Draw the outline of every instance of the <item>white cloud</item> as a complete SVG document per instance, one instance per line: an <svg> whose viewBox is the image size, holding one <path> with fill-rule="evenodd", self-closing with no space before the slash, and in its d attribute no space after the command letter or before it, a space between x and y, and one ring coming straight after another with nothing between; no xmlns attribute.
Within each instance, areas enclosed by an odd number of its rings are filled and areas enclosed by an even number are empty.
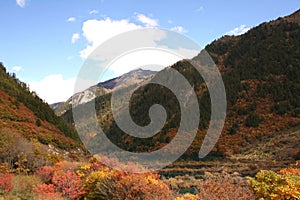
<svg viewBox="0 0 300 200"><path fill-rule="evenodd" d="M74 44L79 38L80 40L80 34L78 33L74 33L72 36L71 42Z"/></svg>
<svg viewBox="0 0 300 200"><path fill-rule="evenodd" d="M157 20L150 18L142 14L137 14L136 17L136 19L142 23L147 27L157 27L158 25L158 24Z"/></svg>
<svg viewBox="0 0 300 200"><path fill-rule="evenodd" d="M76 18L74 17L69 17L67 20L67 22L75 22L76 20Z"/></svg>
<svg viewBox="0 0 300 200"><path fill-rule="evenodd" d="M240 26L233 29L226 33L226 35L240 35L245 33L249 30L251 29L245 26L247 25L240 25Z"/></svg>
<svg viewBox="0 0 300 200"><path fill-rule="evenodd" d="M16 0L17 5L23 8L25 6L26 2L25 0Z"/></svg>
<svg viewBox="0 0 300 200"><path fill-rule="evenodd" d="M172 24L174 22L171 20L166 21L170 24Z"/></svg>
<svg viewBox="0 0 300 200"><path fill-rule="evenodd" d="M181 33L185 33L189 31L185 29L181 26L176 26L170 29L173 31L175 31Z"/></svg>
<svg viewBox="0 0 300 200"><path fill-rule="evenodd" d="M142 27L130 22L129 21L124 19L122 20L112 20L109 18L107 18L103 20L96 20L96 19L84 21L82 29L83 35L90 44L83 50L79 53L82 58L87 58L93 50L105 41L121 33L127 32L128 31L137 29L142 28Z"/></svg>
<svg viewBox="0 0 300 200"><path fill-rule="evenodd" d="M181 56L162 50L156 49L141 49L138 51L134 51L120 57L109 67L109 70L113 71L116 77L117 76L118 76L128 72L137 68L141 68L153 70L162 70L162 69L171 65L183 59ZM199 51L184 49L181 48L176 51L182 53L179 55L186 55L187 57L186 58L190 59L196 56L199 52ZM167 47L164 48L168 49ZM159 46L162 47L164 46Z"/></svg>
<svg viewBox="0 0 300 200"><path fill-rule="evenodd" d="M64 80L63 75L59 74L55 75L51 75L47 76L43 79L40 81L31 81L28 83L31 91L35 91L41 99L42 99L49 103L49 104L58 102L65 101L70 97L73 95L74 90L75 78L65 79Z"/></svg>
<svg viewBox="0 0 300 200"><path fill-rule="evenodd" d="M197 11L195 12L201 12L205 9L203 8L205 7L201 6L195 10Z"/></svg>
<svg viewBox="0 0 300 200"><path fill-rule="evenodd" d="M100 12L97 10L92 10L88 13L91 14L98 14Z"/></svg>
<svg viewBox="0 0 300 200"><path fill-rule="evenodd" d="M107 18L100 20L93 19L83 22L82 31L83 32L82 36L86 39L88 43L85 48L80 52L80 56L85 59L100 45L104 42L113 37L122 33L133 30L141 29L149 26L150 21L144 21L143 25L138 25L129 21L128 19L117 20L113 20L108 17ZM138 51L123 58L119 60L115 63L109 67L109 71L107 77L112 78L115 76L120 75L138 67L142 67L148 65L155 66L156 64L160 64L161 67L165 67L171 65L177 61L182 59L182 57L175 57L172 55L166 55L163 51L158 53L155 51L144 51L140 52ZM136 38L136 40L142 40L149 46L154 46L169 49L163 45L159 45L157 42L163 39L167 36L165 31L150 31L151 29L145 32L145 38ZM112 52L108 51L107 54L95 55L94 59L105 63L104 65L108 65L112 63L106 63L111 57L113 59L116 52ZM177 52L190 58L196 56L199 52L199 50L192 50L180 48ZM173 30L183 33L188 31L183 28L184 27L178 26L173 28ZM158 25L157 23L151 22L152 25ZM135 18L139 15L135 14ZM154 63L159 61L160 63Z"/></svg>
<svg viewBox="0 0 300 200"><path fill-rule="evenodd" d="M12 69L14 72L18 72L22 70L22 67L20 66L16 66L12 67Z"/></svg>

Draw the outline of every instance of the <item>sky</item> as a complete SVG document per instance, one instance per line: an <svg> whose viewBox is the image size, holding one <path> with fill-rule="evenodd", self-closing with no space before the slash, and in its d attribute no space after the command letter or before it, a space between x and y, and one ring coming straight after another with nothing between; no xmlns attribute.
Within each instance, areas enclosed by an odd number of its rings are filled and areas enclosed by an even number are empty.
<svg viewBox="0 0 300 200"><path fill-rule="evenodd" d="M0 37L0 60L11 73L15 72L20 80L29 84L31 90L36 91L39 96L48 103L58 102L67 100L73 93L75 80L85 60L95 48L114 36L127 31L143 28L160 28L175 31L188 37L202 47L225 35L237 35L242 34L261 23L291 14L300 8L299 0L254 0L248 1L232 0L105 0L0 0L0 24L1 28ZM126 72L126 68L121 69L115 69L110 78Z"/></svg>

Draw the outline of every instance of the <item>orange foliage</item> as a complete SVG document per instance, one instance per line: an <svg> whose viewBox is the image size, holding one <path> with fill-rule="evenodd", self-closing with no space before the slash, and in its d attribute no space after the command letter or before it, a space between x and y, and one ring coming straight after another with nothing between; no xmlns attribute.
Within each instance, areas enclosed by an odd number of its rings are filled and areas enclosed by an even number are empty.
<svg viewBox="0 0 300 200"><path fill-rule="evenodd" d="M285 175L286 174L295 175L300 177L300 169L294 168L285 168L281 170L280 169L280 174Z"/></svg>
<svg viewBox="0 0 300 200"><path fill-rule="evenodd" d="M250 200L255 199L255 196L253 192L250 188L246 183L235 183L231 180L224 178L220 178L216 180L210 180L200 181L198 187L199 191L200 191L198 195L199 199L215 199L230 200L234 199L245 200Z"/></svg>
<svg viewBox="0 0 300 200"><path fill-rule="evenodd" d="M153 174L132 174L130 175L125 176L117 183L116 188L116 195L122 197L127 200L134 199L152 200L153 199L170 199L171 195L171 192L168 186L160 180L158 176Z"/></svg>

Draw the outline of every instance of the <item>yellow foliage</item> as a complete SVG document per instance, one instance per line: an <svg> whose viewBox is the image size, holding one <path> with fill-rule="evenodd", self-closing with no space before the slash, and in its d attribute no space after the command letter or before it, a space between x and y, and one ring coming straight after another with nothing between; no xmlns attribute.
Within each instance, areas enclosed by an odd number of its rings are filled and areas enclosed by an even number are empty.
<svg viewBox="0 0 300 200"><path fill-rule="evenodd" d="M147 176L146 178L145 176L145 180L146 184L150 184L159 185L160 183L161 182L157 179L153 178L153 176Z"/></svg>
<svg viewBox="0 0 300 200"><path fill-rule="evenodd" d="M105 199L105 196L110 192L107 190L112 184L114 172L114 171L106 167L99 171L93 172L87 177L84 185L84 189L86 193L85 198L88 199Z"/></svg>
<svg viewBox="0 0 300 200"><path fill-rule="evenodd" d="M175 198L175 200L197 200L198 199L198 195L195 195L188 193L185 194L179 197Z"/></svg>
<svg viewBox="0 0 300 200"><path fill-rule="evenodd" d="M91 164L83 164L85 165L80 165L78 170L76 172L77 175L81 177L81 178L86 176L88 171L90 170L91 166Z"/></svg>
<svg viewBox="0 0 300 200"><path fill-rule="evenodd" d="M290 174L278 174L272 171L262 170L257 174L255 178L249 178L249 180L250 184L255 192L257 198L276 200L279 199L300 199L300 177L296 175Z"/></svg>

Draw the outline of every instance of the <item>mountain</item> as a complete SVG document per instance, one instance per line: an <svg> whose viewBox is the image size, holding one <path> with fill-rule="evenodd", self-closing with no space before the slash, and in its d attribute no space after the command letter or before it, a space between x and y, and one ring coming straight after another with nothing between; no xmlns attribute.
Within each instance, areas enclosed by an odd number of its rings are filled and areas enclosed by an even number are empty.
<svg viewBox="0 0 300 200"><path fill-rule="evenodd" d="M83 158L86 151L73 127L61 118L57 117L49 105L41 100L34 92L30 92L26 84L17 79L15 74L9 74L1 62L0 65L0 165L7 163L12 169L14 166L14 162L17 162L22 153L22 156L26 156L28 168L32 170L36 167L50 163L56 159L63 159L61 158L72 160L76 158Z"/></svg>
<svg viewBox="0 0 300 200"><path fill-rule="evenodd" d="M139 69L134 70L115 78L109 80L104 82L99 83L97 86L112 90L117 86L118 87L125 87L133 84L137 84L145 80L150 79L148 78L156 74L157 72L149 70L144 70L139 68ZM122 84L123 85L118 85L118 84L121 80Z"/></svg>
<svg viewBox="0 0 300 200"><path fill-rule="evenodd" d="M57 107L53 108L58 116L64 114L67 110L71 109L72 105L77 105L75 106L89 102L96 98L97 96L101 96L112 92L115 88L119 88L126 87L132 85L141 83L141 82L149 80L152 76L156 74L157 72L149 70L137 69L132 71L131 71L120 76L103 82L98 83L98 84L87 89L81 92L75 94L66 101L65 103L61 104Z"/></svg>
<svg viewBox="0 0 300 200"><path fill-rule="evenodd" d="M209 157L225 158L232 158L236 155L243 155L250 154L249 149L256 148L265 142L266 138L276 144L286 145L285 149L289 149L289 156L271 156L264 154L263 159L273 159L289 163L299 159L300 151L300 145L298 140L282 140L285 133L292 129L297 129L292 133L299 134L300 118L300 37L299 10L292 15L268 22L260 25L239 36L225 36L207 45L205 49L212 57L220 71L225 85L228 106L226 119L222 134L217 144L211 153ZM146 139L133 137L122 132L113 119L110 104L111 95L107 94L97 97L95 101L98 119L108 138L120 147L129 151L138 152L149 152L160 148L168 144L176 133L180 120L180 108L178 102L172 92L164 87L150 84L136 90L130 102L130 114L135 123L144 126L150 123L148 111L153 104L161 104L167 111L167 120L162 130L152 137ZM196 92L201 113L201 119L197 136L191 146L181 158L185 159L198 159L198 154L209 123L210 115L210 97L205 83L188 61L184 60L170 66L185 76ZM73 123L72 113L68 111L62 116L69 122ZM85 141L97 142L97 135L93 134ZM78 106L84 117L89 115L85 111L83 106ZM192 60L198 60L206 53L202 51ZM123 115L122 110L117 115Z"/></svg>
<svg viewBox="0 0 300 200"><path fill-rule="evenodd" d="M58 103L54 103L49 105L51 109L55 110L65 102L56 102Z"/></svg>

